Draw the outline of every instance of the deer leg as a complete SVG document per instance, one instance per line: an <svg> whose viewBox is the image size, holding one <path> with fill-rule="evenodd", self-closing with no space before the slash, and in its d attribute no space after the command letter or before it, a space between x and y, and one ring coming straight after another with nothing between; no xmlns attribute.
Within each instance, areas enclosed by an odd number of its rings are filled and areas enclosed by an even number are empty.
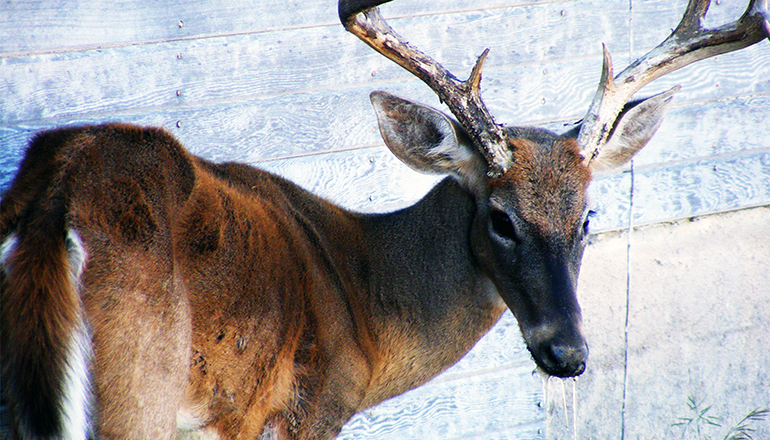
<svg viewBox="0 0 770 440"><path fill-rule="evenodd" d="M177 423L176 418L186 385L189 368L190 332L189 305L170 270L165 275L141 270L152 265L141 265L132 273L121 273L88 286L84 296L91 319L94 342L94 389L98 402L96 426L97 437L104 439L172 439L176 437Z"/></svg>
<svg viewBox="0 0 770 440"><path fill-rule="evenodd" d="M295 438L299 440L322 439L334 439L340 432L344 424L358 411L359 405L363 398L363 393L360 388L352 384L340 377L330 378L335 383L322 391L317 404L298 431ZM343 385L346 381L349 385Z"/></svg>
<svg viewBox="0 0 770 440"><path fill-rule="evenodd" d="M349 347L343 353L330 360L321 386L308 409L307 415L298 427L293 438L298 440L321 439L334 439L342 429L343 425L360 409L371 374L370 368L363 354L356 348Z"/></svg>

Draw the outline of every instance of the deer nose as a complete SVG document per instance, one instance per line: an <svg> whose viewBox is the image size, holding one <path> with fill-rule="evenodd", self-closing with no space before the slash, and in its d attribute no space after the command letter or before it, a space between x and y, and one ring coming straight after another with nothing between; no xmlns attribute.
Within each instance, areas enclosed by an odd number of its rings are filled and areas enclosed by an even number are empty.
<svg viewBox="0 0 770 440"><path fill-rule="evenodd" d="M574 345L561 344L556 342L548 345L544 351L543 368L550 375L561 377L572 377L580 375L585 371L588 354L588 348L585 342Z"/></svg>

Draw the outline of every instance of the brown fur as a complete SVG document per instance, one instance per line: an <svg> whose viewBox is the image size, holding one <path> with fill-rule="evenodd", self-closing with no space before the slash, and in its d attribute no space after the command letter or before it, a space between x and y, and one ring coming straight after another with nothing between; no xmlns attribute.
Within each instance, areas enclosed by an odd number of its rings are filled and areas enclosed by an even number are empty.
<svg viewBox="0 0 770 440"><path fill-rule="evenodd" d="M577 142L570 138L557 138L551 143L537 143L524 138L514 138L510 141L514 166L504 179L492 180L491 185L512 191L516 196L510 199L515 202L516 210L521 215L522 219L535 226L540 235L546 237L561 236L569 240L578 233L583 220L583 212L588 203L586 195L591 176L590 170L582 165L583 160Z"/></svg>

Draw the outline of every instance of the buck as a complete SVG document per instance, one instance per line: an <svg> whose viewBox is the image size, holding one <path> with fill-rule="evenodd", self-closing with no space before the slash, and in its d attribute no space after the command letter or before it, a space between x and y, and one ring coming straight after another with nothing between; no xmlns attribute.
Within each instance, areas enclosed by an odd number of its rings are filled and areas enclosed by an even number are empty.
<svg viewBox="0 0 770 440"><path fill-rule="evenodd" d="M560 135L539 129L498 126L480 98L483 52L467 81L459 81L435 61L410 46L385 23L377 8L381 1L341 1L338 12L346 29L429 84L457 119L381 91L371 95L383 139L395 155L417 170L450 175L413 206L391 214L365 215L344 210L275 175L238 163L216 164L189 154L172 136L160 129L113 124L53 130L36 135L0 208L0 237L2 244L2 378L16 438L68 438L170 439L174 437L332 439L353 414L426 382L460 359L497 321L507 306L514 314L535 363L548 374L567 378L584 372L588 356L575 289L588 226L586 192L593 171L623 165L646 144L659 125L676 89L630 104L631 95L653 79L705 57L740 49L768 37L767 0L753 0L740 20L714 30L700 27L709 1L691 0L681 23L667 40L614 78L607 49L599 89L579 130Z"/></svg>

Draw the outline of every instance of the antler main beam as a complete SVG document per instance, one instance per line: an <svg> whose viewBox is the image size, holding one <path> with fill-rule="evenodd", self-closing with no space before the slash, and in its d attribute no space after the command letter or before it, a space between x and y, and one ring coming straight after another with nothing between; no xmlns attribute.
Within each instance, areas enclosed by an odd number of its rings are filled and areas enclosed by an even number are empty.
<svg viewBox="0 0 770 440"><path fill-rule="evenodd" d="M486 159L489 166L488 173L492 178L502 175L511 164L511 154L508 148L505 129L496 123L481 99L480 91L481 71L489 49L484 51L478 59L467 81L461 81L437 62L408 43L391 28L382 17L377 7L391 0L340 0L339 7L340 19L345 28L378 52L395 62L419 78L429 86L449 108L469 135L476 146Z"/></svg>
<svg viewBox="0 0 770 440"><path fill-rule="evenodd" d="M597 156L608 137L617 117L625 105L637 91L647 84L660 77L697 61L710 57L744 48L770 37L770 15L768 11L768 0L751 0L746 11L738 20L715 29L707 29L702 26L702 22L709 8L710 0L690 0L681 22L668 38L655 48L634 62L613 78L613 71L611 58L605 46L602 76L594 99L585 117L578 137L578 141L588 162Z"/></svg>

